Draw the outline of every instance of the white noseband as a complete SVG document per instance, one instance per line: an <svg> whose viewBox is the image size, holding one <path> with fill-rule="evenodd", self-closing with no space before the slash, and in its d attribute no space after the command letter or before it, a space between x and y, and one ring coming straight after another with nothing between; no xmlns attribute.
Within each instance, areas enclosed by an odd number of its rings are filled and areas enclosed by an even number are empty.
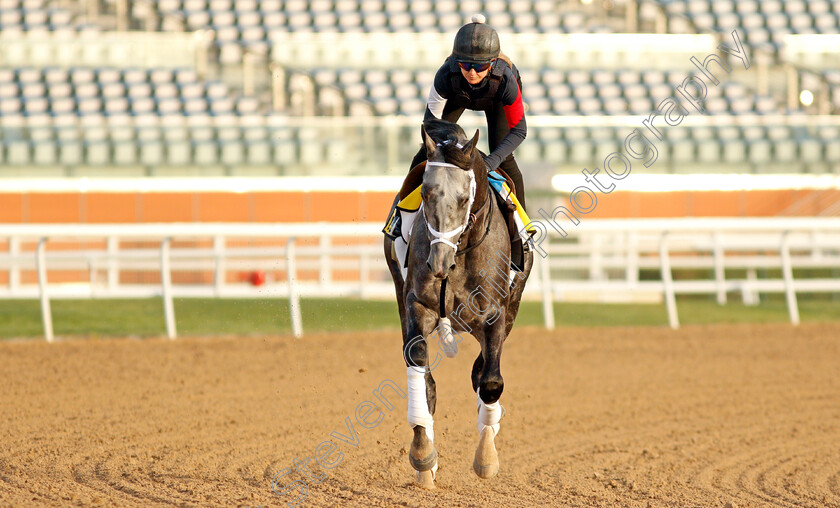
<svg viewBox="0 0 840 508"><path fill-rule="evenodd" d="M449 239L461 233L466 229L469 219L470 212L474 200L476 189L475 175L473 170L468 170L467 172L470 178L469 193L469 198L464 223L457 228L446 232L440 232L434 229L429 223L428 219L425 220L429 232L435 239L430 242L430 246L436 243L445 243L457 251L458 245L450 241ZM426 167L441 167L454 168L464 172L462 168L453 164L442 162L427 162ZM425 207L424 209L424 219L425 217Z"/></svg>

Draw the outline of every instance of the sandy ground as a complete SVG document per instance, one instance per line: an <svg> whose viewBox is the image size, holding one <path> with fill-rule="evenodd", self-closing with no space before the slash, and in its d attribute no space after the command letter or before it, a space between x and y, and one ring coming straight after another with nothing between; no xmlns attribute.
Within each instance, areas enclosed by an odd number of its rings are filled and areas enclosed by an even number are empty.
<svg viewBox="0 0 840 508"><path fill-rule="evenodd" d="M299 340L288 337L155 340L80 340L55 343L0 343L0 506L149 506L284 506L308 489L300 506L596 506L611 507L840 506L840 324L686 327L676 333L664 328L516 329L505 347L501 368L507 385L501 401L507 410L497 441L502 469L496 479L480 480L471 471L476 436L474 394L470 391L469 369L479 347L473 342L463 345L458 359L444 361L435 371L439 397L435 428L440 461L436 491L415 488L406 454L411 434L405 419L406 402L391 392L392 411L381 405L381 422L367 430L356 419L355 411L388 378L405 389L405 373L398 336L390 333L311 335ZM291 489L279 495L272 490L272 477L315 454L319 444L330 439L338 448L323 460L342 461L327 471L308 461L312 480L299 471L281 477L279 490L291 483Z"/></svg>

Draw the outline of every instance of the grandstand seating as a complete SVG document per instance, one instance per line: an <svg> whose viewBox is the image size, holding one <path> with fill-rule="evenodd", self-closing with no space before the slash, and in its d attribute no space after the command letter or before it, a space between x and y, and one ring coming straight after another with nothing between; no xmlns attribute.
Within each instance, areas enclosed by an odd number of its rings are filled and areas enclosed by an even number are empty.
<svg viewBox="0 0 840 508"><path fill-rule="evenodd" d="M612 31L609 27L581 12L562 12L555 0L527 0L516 2L503 2L496 0L457 2L450 0L432 3L428 0L339 0L293 1L267 0L165 0L157 3L156 17L162 30L189 30L210 29L214 31L216 44L219 49L219 59L222 64L235 64L241 60L244 48L261 55L267 55L273 35L285 32L454 32L475 12L485 12L488 23L512 32L591 33Z"/></svg>
<svg viewBox="0 0 840 508"><path fill-rule="evenodd" d="M0 110L6 115L49 114L53 116L72 115L103 115L128 114L136 115L155 114L162 115L185 114L252 114L261 112L259 104L255 98L235 97L224 82L200 81L193 69L141 69L128 67L123 69L109 68L30 68L0 69Z"/></svg>
<svg viewBox="0 0 840 508"><path fill-rule="evenodd" d="M840 33L840 3L836 0L679 0L658 0L670 15L687 17L699 31L725 33L737 28L745 33L745 43L754 48L763 46L775 50L779 48L786 34L811 34L815 33L832 34Z"/></svg>
<svg viewBox="0 0 840 508"><path fill-rule="evenodd" d="M92 33L99 32L100 28L96 24L80 23L75 22L73 11L53 6L49 0L0 0L0 31L4 32L6 36L12 35L17 32L39 31L62 32L75 32Z"/></svg>
<svg viewBox="0 0 840 508"><path fill-rule="evenodd" d="M512 2L493 0L476 0L456 2L452 0L432 2L428 0L319 0L310 1L250 0L162 0L156 4L161 17L177 16L183 19L187 29L209 28L225 32L224 39L251 42L266 40L273 31L317 31L368 32L435 31L450 32L456 30L475 12L485 12L489 24L518 32L589 32L607 29L603 24L581 12L562 12L555 0L527 0Z"/></svg>
<svg viewBox="0 0 840 508"><path fill-rule="evenodd" d="M3 67L0 61L0 168L53 167L132 167L148 174L170 174L159 168L217 167L228 174L246 174L250 171L300 173L319 168L325 172L367 170L365 155L372 148L355 148L352 135L338 128L290 127L282 114L269 113L267 104L254 97L242 97L222 81L201 80L194 69L87 67L61 68ZM489 23L517 32L587 32L612 30L603 19L563 8L553 0L502 1L356 0L162 0L149 4L138 2L133 8L157 8L162 30L213 28L221 62L241 62L243 47L265 52L273 33L289 31L395 32L404 31L454 32L472 12L486 12ZM683 171L698 165L728 167L746 164L754 170L778 163L794 170L822 171L820 163L840 164L837 128L735 126L714 128L685 126L664 131L668 142L661 145L660 162L652 171ZM666 72L655 70L522 68L523 92L529 115L573 116L649 115L686 75L683 71ZM783 33L837 33L840 1L685 0L660 2L671 16L686 16L701 31L726 31L737 25L746 32L747 44L778 42ZM316 87L316 101L322 89L341 90L346 114L351 114L354 103L370 103L373 114L421 118L435 69L396 68L384 70L306 67ZM609 127L534 127L516 155L523 162L575 165L597 164L604 155L620 148L631 128ZM78 22L75 14L46 0L0 0L0 28L5 34L25 31L82 32L101 30L93 25ZM792 114L771 96L759 96L734 79L710 88L705 106L710 115ZM400 160L410 158L416 148L416 129L402 128ZM820 74L832 86L831 101L840 109L840 70Z"/></svg>
<svg viewBox="0 0 840 508"><path fill-rule="evenodd" d="M528 105L530 114L545 115L648 115L663 100L672 95L674 87L687 77L685 72L640 71L631 69L617 70L569 70L565 72L554 69L523 70L523 97ZM432 71L384 70L361 71L354 69L314 69L311 74L319 85L336 85L342 88L348 100L362 100L372 103L377 114L419 115L423 113L433 75ZM749 91L741 82L729 82L710 88L704 105L710 114L780 114L786 111L770 96L761 96Z"/></svg>

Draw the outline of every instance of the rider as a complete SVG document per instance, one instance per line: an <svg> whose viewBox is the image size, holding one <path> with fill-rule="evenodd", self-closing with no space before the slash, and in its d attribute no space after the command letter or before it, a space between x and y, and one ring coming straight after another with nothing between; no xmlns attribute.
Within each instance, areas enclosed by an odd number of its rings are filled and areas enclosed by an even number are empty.
<svg viewBox="0 0 840 508"><path fill-rule="evenodd" d="M452 53L437 72L428 98L424 120L435 118L456 122L465 109L484 111L488 124L490 154L484 158L490 172L500 167L513 181L517 200L525 207L524 188L521 174L512 153L526 137L527 130L521 91L521 80L517 69L500 51L499 37L495 29L486 24L484 16L474 15L471 22L463 26L456 34ZM426 160L426 150L421 147L411 164L411 169Z"/></svg>

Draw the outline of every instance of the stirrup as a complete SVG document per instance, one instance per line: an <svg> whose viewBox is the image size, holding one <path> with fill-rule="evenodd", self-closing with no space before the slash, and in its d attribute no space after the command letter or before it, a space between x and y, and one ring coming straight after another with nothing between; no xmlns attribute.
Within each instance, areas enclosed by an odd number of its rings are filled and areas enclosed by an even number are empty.
<svg viewBox="0 0 840 508"><path fill-rule="evenodd" d="M396 239L402 235L401 226L402 218L396 206L394 206L391 211L382 232L392 239Z"/></svg>

